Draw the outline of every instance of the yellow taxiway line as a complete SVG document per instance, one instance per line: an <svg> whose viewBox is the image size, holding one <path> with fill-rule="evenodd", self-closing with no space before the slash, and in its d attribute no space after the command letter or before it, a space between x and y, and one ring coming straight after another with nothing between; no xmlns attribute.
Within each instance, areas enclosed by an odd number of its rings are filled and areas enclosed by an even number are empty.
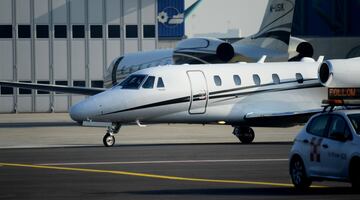
<svg viewBox="0 0 360 200"><path fill-rule="evenodd" d="M121 175L141 177L160 179L172 180L181 181L204 182L217 183L240 184L257 185L261 185L281 187L293 187L293 184L279 183L268 182L254 181L230 180L214 179L192 178L181 177L173 176L168 176L152 174L123 171L90 169L83 168L63 167L54 166L38 165L27 164L7 163L0 163L0 166L11 167L19 167L28 168L43 169L56 170L69 171L73 171L93 173L97 173L110 174ZM313 186L312 187L323 188L326 186Z"/></svg>

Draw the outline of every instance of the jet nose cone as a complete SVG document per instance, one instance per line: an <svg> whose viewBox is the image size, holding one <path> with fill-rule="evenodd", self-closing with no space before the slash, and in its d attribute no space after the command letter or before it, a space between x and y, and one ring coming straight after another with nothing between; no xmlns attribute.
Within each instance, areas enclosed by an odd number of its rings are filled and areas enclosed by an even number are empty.
<svg viewBox="0 0 360 200"><path fill-rule="evenodd" d="M84 117L85 115L83 109L84 111L84 107L82 102L81 102L79 103L78 103L71 107L70 112L69 111L70 116L72 119L73 120L79 123L83 122L85 120Z"/></svg>
<svg viewBox="0 0 360 200"><path fill-rule="evenodd" d="M81 123L84 121L92 120L99 112L99 106L97 106L95 102L91 99L86 99L72 106L69 113L71 118L75 121Z"/></svg>

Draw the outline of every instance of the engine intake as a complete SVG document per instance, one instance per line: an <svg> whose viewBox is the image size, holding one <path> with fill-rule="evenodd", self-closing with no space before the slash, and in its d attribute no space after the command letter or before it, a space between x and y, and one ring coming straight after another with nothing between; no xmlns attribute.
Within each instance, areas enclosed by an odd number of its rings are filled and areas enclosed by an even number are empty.
<svg viewBox="0 0 360 200"><path fill-rule="evenodd" d="M318 76L319 80L324 86L337 88L342 87L360 87L360 58L355 58L351 59L345 59L327 60L321 64L318 70Z"/></svg>
<svg viewBox="0 0 360 200"><path fill-rule="evenodd" d="M186 63L191 64L218 63L226 63L230 61L234 57L235 53L233 46L231 44L219 39L213 38L193 38L187 39L182 41L178 43L174 51L174 60L175 64L182 64Z"/></svg>
<svg viewBox="0 0 360 200"><path fill-rule="evenodd" d="M325 63L322 63L319 69L319 76L318 74L321 83L323 84L327 84L326 83L329 79L331 74L330 73L329 65L328 64L324 62Z"/></svg>

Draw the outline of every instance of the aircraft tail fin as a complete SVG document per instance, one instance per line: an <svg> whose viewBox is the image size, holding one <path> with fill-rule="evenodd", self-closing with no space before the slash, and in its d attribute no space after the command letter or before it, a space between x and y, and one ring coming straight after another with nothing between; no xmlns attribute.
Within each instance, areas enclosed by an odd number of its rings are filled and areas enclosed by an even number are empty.
<svg viewBox="0 0 360 200"><path fill-rule="evenodd" d="M190 16L190 15L199 5L202 1L203 0L198 0L195 2L184 11L184 15L185 19L189 16Z"/></svg>
<svg viewBox="0 0 360 200"><path fill-rule="evenodd" d="M258 32L250 37L244 39L250 39L251 43L264 48L271 49L269 50L283 51L287 52L289 43L292 25L295 5L295 0L269 0L261 26Z"/></svg>

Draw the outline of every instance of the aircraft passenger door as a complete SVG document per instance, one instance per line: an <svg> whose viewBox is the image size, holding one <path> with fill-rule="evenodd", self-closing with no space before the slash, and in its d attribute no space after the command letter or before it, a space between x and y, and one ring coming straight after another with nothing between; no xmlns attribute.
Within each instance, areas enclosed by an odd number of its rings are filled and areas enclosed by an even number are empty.
<svg viewBox="0 0 360 200"><path fill-rule="evenodd" d="M201 71L187 71L187 74L190 82L191 90L190 101L189 114L203 114L206 112L206 108L208 99L208 92L206 80L204 73Z"/></svg>

